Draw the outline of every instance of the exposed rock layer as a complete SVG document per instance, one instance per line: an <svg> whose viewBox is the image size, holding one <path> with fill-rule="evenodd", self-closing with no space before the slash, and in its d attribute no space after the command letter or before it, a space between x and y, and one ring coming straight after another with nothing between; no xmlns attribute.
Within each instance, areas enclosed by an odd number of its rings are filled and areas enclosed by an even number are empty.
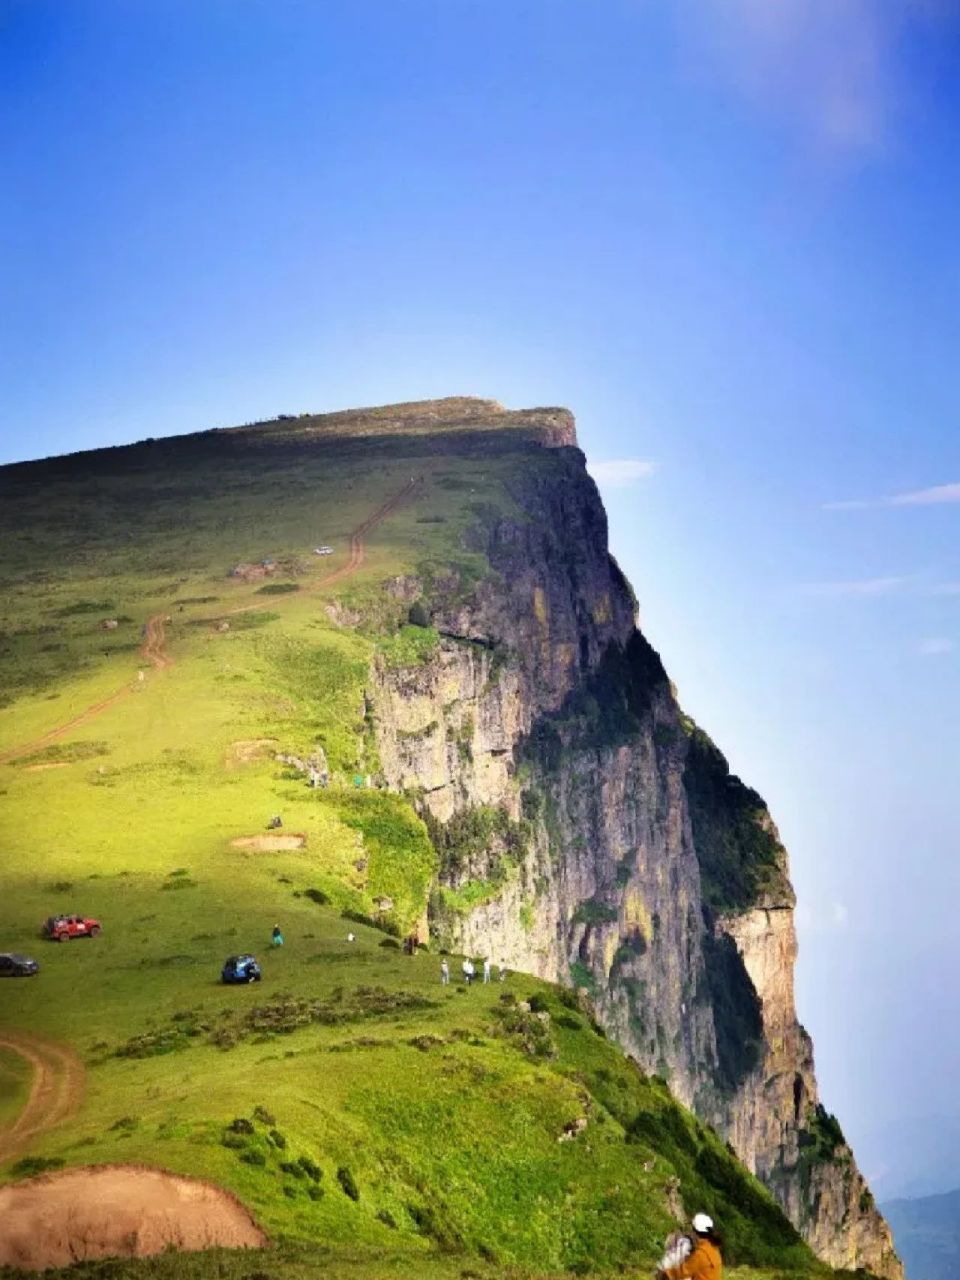
<svg viewBox="0 0 960 1280"><path fill-rule="evenodd" d="M605 512L574 441L570 416L550 409L541 432L527 435L554 448L531 446L510 488L526 519L490 518L475 536L494 570L464 601L454 590L425 599L442 638L435 658L416 668L377 671L371 694L383 771L390 786L418 792L437 832L458 821L457 856L446 859L431 907L432 925L462 950L589 989L604 1025L646 1069L666 1074L676 1095L724 1133L748 1167L764 1180L817 1254L831 1265L866 1269L889 1280L903 1277L890 1234L835 1123L819 1105L811 1042L796 1017L792 984L796 945L786 854L761 799L731 776L720 753L682 714L658 658L635 627L635 600L608 550ZM524 430L537 426L533 411L524 416Z"/></svg>

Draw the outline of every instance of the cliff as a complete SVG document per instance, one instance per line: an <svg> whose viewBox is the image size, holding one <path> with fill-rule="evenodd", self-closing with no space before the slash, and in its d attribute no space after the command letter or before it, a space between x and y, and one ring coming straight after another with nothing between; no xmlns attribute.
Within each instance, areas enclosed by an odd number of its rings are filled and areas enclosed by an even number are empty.
<svg viewBox="0 0 960 1280"><path fill-rule="evenodd" d="M838 1126L819 1101L810 1039L797 1020L792 989L796 942L786 853L761 798L731 774L721 753L681 711L659 657L635 626L636 602L608 549L605 512L579 452L569 416L550 409L538 435L536 410L516 422L528 435L522 462L507 480L511 508L477 511L467 550L484 556L490 572L468 582L455 570L404 579L394 587L440 635L436 648L417 666L377 666L368 698L385 782L416 797L442 861L426 924L452 947L587 990L606 1029L645 1070L665 1076L676 1096L716 1127L767 1186L820 1258L836 1267L862 1268L887 1280L903 1277L893 1242ZM505 411L485 401L487 415L502 421Z"/></svg>

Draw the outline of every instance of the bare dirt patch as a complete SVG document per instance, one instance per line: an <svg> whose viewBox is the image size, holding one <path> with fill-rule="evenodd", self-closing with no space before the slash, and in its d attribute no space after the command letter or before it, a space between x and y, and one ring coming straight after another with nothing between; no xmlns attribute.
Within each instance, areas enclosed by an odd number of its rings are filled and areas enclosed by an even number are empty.
<svg viewBox="0 0 960 1280"><path fill-rule="evenodd" d="M109 1165L74 1169L0 1187L0 1264L36 1271L104 1257L146 1257L169 1249L192 1251L216 1247L241 1248L265 1246L267 1238L240 1202L216 1185L139 1165Z"/></svg>
<svg viewBox="0 0 960 1280"><path fill-rule="evenodd" d="M306 834L254 836L239 837L231 841L231 847L261 852L267 852L300 849L306 846L307 840Z"/></svg>
<svg viewBox="0 0 960 1280"><path fill-rule="evenodd" d="M53 762L39 763L25 766L22 772L39 772L68 767L69 762L63 761L58 762Z"/></svg>
<svg viewBox="0 0 960 1280"><path fill-rule="evenodd" d="M242 740L232 743L227 753L225 762L228 767L235 767L250 763L255 760L261 758L266 754L268 749L274 747L278 744L278 740L274 738L261 738L250 740Z"/></svg>

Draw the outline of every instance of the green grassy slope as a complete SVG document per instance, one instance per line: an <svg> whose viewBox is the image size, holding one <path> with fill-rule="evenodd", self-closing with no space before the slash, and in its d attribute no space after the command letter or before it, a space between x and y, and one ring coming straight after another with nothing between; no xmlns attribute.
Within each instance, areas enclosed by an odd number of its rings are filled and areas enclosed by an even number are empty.
<svg viewBox="0 0 960 1280"><path fill-rule="evenodd" d="M313 1275L322 1243L323 1275L462 1274L464 1256L477 1275L614 1269L651 1262L667 1229L672 1178L691 1208L705 1207L726 1224L733 1260L820 1273L770 1199L656 1081L644 1078L556 991L518 975L488 988L440 988L436 955L404 956L381 930L347 923L342 911L371 915L380 896L392 897L391 926L403 932L422 915L437 859L424 826L407 800L361 784L378 771L362 695L371 658L414 662L437 642L430 629L406 625L406 606L383 582L452 565L464 584L487 568L464 538L469 527L499 511L516 515L504 481L520 467L552 468L555 456L528 442L524 420L472 422L463 406L461 426L444 432L414 416L296 420L19 467L0 472L0 753L34 741L115 692L119 697L72 732L0 764L0 946L36 954L41 976L0 986L0 1026L28 1029L74 1046L88 1066L86 1095L72 1124L39 1137L22 1165L0 1171L5 1179L51 1162L143 1161L214 1179L237 1193L283 1250L264 1263L271 1275ZM349 559L348 534L414 478L421 483L367 538L363 566L327 589L317 584ZM103 919L102 938L58 946L37 941L38 923L54 910L78 910ZM313 792L273 752L307 752L319 742L330 761L331 787ZM263 984L226 990L216 980L225 955L250 948L262 955ZM165 615L170 668L157 671L138 654L147 618ZM233 840L261 836L274 812L303 847L273 852L234 847ZM228 576L233 565L269 557L282 565L275 577L246 584ZM175 1274L249 1275L250 1262L193 1261ZM283 950L268 950L274 922L287 934ZM569 1141L558 1140L578 1117L587 1127ZM547 1018L515 1007L532 995ZM333 558L313 555L320 541L335 546ZM137 1271L165 1275L165 1259Z"/></svg>
<svg viewBox="0 0 960 1280"><path fill-rule="evenodd" d="M31 1075L28 1064L16 1053L0 1046L0 1127L11 1124L15 1119L25 1102L29 1091Z"/></svg>

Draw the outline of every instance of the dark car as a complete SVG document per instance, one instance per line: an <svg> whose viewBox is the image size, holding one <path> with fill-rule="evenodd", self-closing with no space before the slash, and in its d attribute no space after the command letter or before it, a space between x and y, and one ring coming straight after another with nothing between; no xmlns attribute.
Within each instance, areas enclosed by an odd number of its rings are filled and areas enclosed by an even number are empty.
<svg viewBox="0 0 960 1280"><path fill-rule="evenodd" d="M39 964L31 958L18 953L0 953L0 977L23 977L36 975L39 971Z"/></svg>
<svg viewBox="0 0 960 1280"><path fill-rule="evenodd" d="M229 984L248 983L261 980L261 970L258 962L254 956L249 954L243 954L229 957L224 964L221 975L222 982Z"/></svg>

